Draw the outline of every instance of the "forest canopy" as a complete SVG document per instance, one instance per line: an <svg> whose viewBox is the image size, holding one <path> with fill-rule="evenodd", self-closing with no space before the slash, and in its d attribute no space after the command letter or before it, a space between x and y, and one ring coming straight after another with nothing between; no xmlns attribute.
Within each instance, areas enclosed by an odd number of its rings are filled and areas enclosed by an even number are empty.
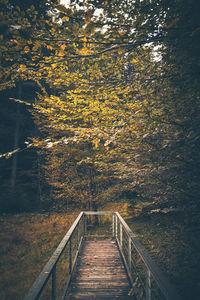
<svg viewBox="0 0 200 300"><path fill-rule="evenodd" d="M18 1L0 0L1 13L0 36L2 62L1 67L2 122L0 128L3 142L1 146L1 211L26 210L51 207L60 208L76 205L89 209L96 209L105 202L116 201L126 199L132 206L141 201L147 201L154 207L163 207L178 208L190 213L199 208L200 133L199 126L199 38L200 32L198 11L200 4L196 1L177 0L173 1L160 0L130 1L126 0L108 1L73 1L69 4L65 5L58 1Z"/></svg>

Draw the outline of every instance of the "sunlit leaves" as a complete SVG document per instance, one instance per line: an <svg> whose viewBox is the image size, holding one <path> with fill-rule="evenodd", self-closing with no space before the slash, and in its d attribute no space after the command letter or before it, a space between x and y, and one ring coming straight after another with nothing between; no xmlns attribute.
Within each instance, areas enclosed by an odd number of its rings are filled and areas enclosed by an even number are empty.
<svg viewBox="0 0 200 300"><path fill-rule="evenodd" d="M10 42L13 42L15 44L19 44L19 42L17 40L13 39L11 39Z"/></svg>
<svg viewBox="0 0 200 300"><path fill-rule="evenodd" d="M92 53L93 52L89 49L85 47L83 47L79 52L80 55L88 55Z"/></svg>
<svg viewBox="0 0 200 300"><path fill-rule="evenodd" d="M64 44L60 46L60 48L63 52L65 50L66 46L65 44Z"/></svg>
<svg viewBox="0 0 200 300"><path fill-rule="evenodd" d="M48 45L46 46L48 50L53 50L54 48L50 45Z"/></svg>
<svg viewBox="0 0 200 300"><path fill-rule="evenodd" d="M44 85L48 92L41 94L33 113L42 133L53 138L49 150L53 152L56 146L56 138L67 137L68 145L79 146L89 149L88 153L76 159L76 163L81 162L95 165L95 168L103 172L106 168L110 168L115 176L131 178L136 176L141 187L145 177L148 182L153 170L155 176L162 173L155 171L158 164L167 164L171 166L178 156L175 150L175 143L168 142L169 138L176 138L176 132L182 132L175 126L184 127L187 121L181 115L187 116L187 101L175 101L176 85L171 89L167 78L174 66L160 65L153 58L152 50L149 44L143 47L146 37L155 37L157 33L155 29L158 25L167 29L173 29L179 24L180 20L176 18L165 22L167 16L163 13L160 24L158 18L146 13L141 14L137 3L126 2L126 7L122 7L120 1L102 1L104 6L101 13L95 15L95 6L88 5L87 9L68 8L59 4L54 4L48 20L39 17L34 8L25 13L15 7L13 16L7 15L6 24L12 25L9 18L18 25L11 32L8 39L4 33L2 45L3 61L5 66L4 79L5 84L14 84L15 79L32 79ZM134 47L138 41L142 43L138 47ZM182 152L182 161L187 155ZM123 15L122 10L128 11ZM149 34L152 30L156 34ZM144 1L139 4L143 7Z"/></svg>
<svg viewBox="0 0 200 300"><path fill-rule="evenodd" d="M69 22L69 17L63 17L62 20L68 22Z"/></svg>
<svg viewBox="0 0 200 300"><path fill-rule="evenodd" d="M29 46L25 46L24 51L24 53L26 53L30 52L30 50Z"/></svg>
<svg viewBox="0 0 200 300"><path fill-rule="evenodd" d="M57 64L51 64L51 68L55 69L57 66Z"/></svg>
<svg viewBox="0 0 200 300"><path fill-rule="evenodd" d="M21 66L20 64L20 70L21 72L25 72L27 70L26 66L22 64Z"/></svg>

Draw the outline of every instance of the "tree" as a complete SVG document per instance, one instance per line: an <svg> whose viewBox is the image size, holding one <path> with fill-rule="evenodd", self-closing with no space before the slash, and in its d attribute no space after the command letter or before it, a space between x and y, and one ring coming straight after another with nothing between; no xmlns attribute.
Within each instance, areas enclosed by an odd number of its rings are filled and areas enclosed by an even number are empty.
<svg viewBox="0 0 200 300"><path fill-rule="evenodd" d="M36 153L32 148L28 151L24 151L26 148L27 136L33 136L35 133L35 127L32 119L24 104L16 103L8 99L17 96L19 91L19 82L16 87L8 90L1 91L1 103L2 107L1 112L1 122L0 126L1 144L0 153L7 153L7 155L2 157L0 161L1 195L0 199L1 207L1 212L9 212L29 210L37 207L39 202L37 172L38 174L37 157ZM33 82L26 82L26 84L20 81L20 85L21 100L26 99L28 95L30 101L34 101L34 97L36 96L36 87L34 87Z"/></svg>
<svg viewBox="0 0 200 300"><path fill-rule="evenodd" d="M108 169L112 169L113 175L108 175L120 178L127 169L127 158L136 153L140 146L139 139L145 134L145 123L144 116L146 116L144 104L144 97L152 95L152 89L147 86L144 94L143 86L145 83L147 75L142 73L140 70L152 68L153 63L150 59L150 49L143 49L143 56L149 59L146 64L139 62L139 59L129 54L129 63L127 64L126 53L121 53L105 55L100 58L90 60L84 57L77 62L57 64L53 69L48 67L48 71L47 80L50 86L55 85L57 89L57 95L49 95L45 92L36 105L34 115L45 137L52 138L45 143L43 139L40 141L35 141L35 145L51 148L60 144L77 144L84 145L89 151L85 152L86 157L80 157L78 164L87 166L88 171L88 186L94 185L89 174L93 169L92 172L108 174ZM138 148L133 151L133 143L130 134L134 137L135 141L134 146ZM130 69L135 70L134 85L133 84L133 78ZM137 118L132 117L134 113L138 114ZM54 176L50 170L50 177ZM93 197L98 196L91 193ZM57 187L60 185L57 180ZM60 153L60 157L65 156ZM135 163L133 163L136 170Z"/></svg>
<svg viewBox="0 0 200 300"><path fill-rule="evenodd" d="M118 111L111 110L115 120L119 117L118 113L124 117L125 112L137 113L136 121L126 117L120 133L117 134L111 143L113 148L110 152L117 154L120 144L126 145L123 150L127 155L135 153L137 164L129 161L129 169L125 168L126 163L119 163L118 167L112 163L113 172L117 172L119 176L124 176L125 171L132 174L132 182L136 181L137 189L147 197L155 195L156 199L163 200L172 200L173 205L176 205L176 201L186 196L185 184L186 174L192 174L195 166L189 162L195 158L195 164L199 160L198 153L198 125L193 132L188 122L188 115L195 114L198 119L197 86L194 86L189 104L185 101L191 91L184 95L178 85L183 84L179 69L183 67L182 60L175 63L174 55L177 50L173 49L174 39L181 43L186 42L185 36L176 36L177 32L184 33L178 26L182 26L186 18L183 14L187 9L179 7L179 2L171 3L164 1L143 2L139 4L136 2L134 7L124 1L106 2L95 2L89 1L87 10L83 9L78 12L84 14L86 26L83 41L85 47L80 48L80 40L76 50L77 54L71 57L73 61L83 55L84 65L91 57L90 64L96 63L96 56L101 63L100 70L101 80L97 77L96 84L100 84L108 78L114 78L114 82L109 81L107 86L95 91L95 95L90 95L90 103L94 103L94 99L101 99L108 94L114 96L108 105L117 106ZM158 42L161 48L162 58L162 64L158 65L149 60L149 66L145 67L144 61L147 57L142 57L143 46L135 52L135 47L149 41ZM80 94L84 93L89 98L87 85L86 90L73 87L69 97L70 101L68 109L74 109L71 118L72 124L79 113L80 119L78 125L85 124L83 116L80 111L76 111L76 105L80 105ZM111 57L124 56L121 69L117 74L101 75L106 74L103 65L109 65L104 53L114 53ZM129 85L119 83L121 74L128 73L131 55L134 62L134 79L139 88L135 89ZM106 122L106 129L109 128L109 135L112 140L113 120L108 118L109 111L108 107L103 111L104 121L107 117L110 122ZM101 138L106 144L110 141L107 135L107 141L104 133L100 138L92 127L92 136L94 143L101 145ZM97 119L101 120L102 104L101 110L96 117L92 115L92 121L102 129L101 124ZM194 133L193 137L196 141L194 147L195 151L189 152L188 146L191 141L189 137ZM98 69L97 64L95 69L84 67L87 73L93 78ZM119 84L122 96L121 98L113 92L113 84ZM124 100L134 96L134 104L138 109L133 109L130 103L124 105ZM195 185L191 182L197 182L199 175L195 171L195 176L187 185L190 189ZM193 78L190 73L186 78L186 87ZM95 10L102 8L102 14L95 17ZM101 28L106 25L105 32L97 31L97 27ZM77 72L76 82L82 76L81 71ZM112 59L111 68L119 65ZM83 138L88 129L81 130ZM123 9L127 9L124 19L122 15ZM165 53L170 50L172 54L168 57ZM63 12L67 12L61 6L57 6ZM195 31L195 23L189 28ZM189 56L180 55L181 60ZM73 17L74 22L78 21L77 16ZM83 30L79 28L77 36ZM129 122L129 131L127 131L127 122ZM134 137L134 125L137 129ZM103 149L104 159L107 153ZM75 108L72 100L76 99ZM128 80L127 74L122 78ZM124 138L124 132L126 132L126 138ZM120 105L124 106L122 111ZM193 96L195 90L197 94ZM114 148L113 141L116 143ZM99 157L103 157L98 153Z"/></svg>
<svg viewBox="0 0 200 300"><path fill-rule="evenodd" d="M23 49L20 62L8 67L10 76L13 76L12 67L18 66L22 78L34 78L43 91L34 107L34 116L41 131L41 139L34 139L35 146L45 149L55 157L57 168L66 160L65 154L57 154L64 149L72 151L72 144L75 152L79 150L81 154L78 161L74 161L74 175L78 164L88 171L88 186L93 197L99 197L94 183L104 174L116 184L114 179L123 180L135 191L144 197L153 199L161 202L168 201L170 205L182 205L180 199L184 199L185 206L193 191L198 195L199 135L198 125L199 113L199 88L196 79L198 75L197 55L199 48L197 41L198 30L196 10L198 6L194 0L190 2L172 1L161 0L136 2L120 0L118 1L71 1L80 5L66 7L57 3L52 4L49 14L53 21L42 18L36 19L35 28L39 28L39 37L36 42L35 30L31 31L30 39L20 39L20 45ZM59 187L60 174L51 172L50 156L47 160L49 177L47 179L51 186L57 186L59 195L61 189L67 191L66 186ZM26 64L22 63L25 56L30 58ZM196 195L194 200L187 203L197 204ZM159 56L155 46L159 46ZM68 170L62 178L67 178ZM188 17L194 14L194 19ZM188 31L183 31L185 25ZM10 39L6 47L10 46ZM88 151L81 151L82 147ZM35 54L36 49L39 53Z"/></svg>

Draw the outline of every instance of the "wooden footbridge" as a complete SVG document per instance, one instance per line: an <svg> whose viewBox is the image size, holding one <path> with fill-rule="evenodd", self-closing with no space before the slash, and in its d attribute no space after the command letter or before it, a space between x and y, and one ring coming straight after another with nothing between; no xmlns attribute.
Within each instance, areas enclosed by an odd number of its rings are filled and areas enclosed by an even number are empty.
<svg viewBox="0 0 200 300"><path fill-rule="evenodd" d="M92 299L101 300L111 299L160 300L179 300L181 299L174 288L151 258L124 220L117 212L81 212L61 242L25 297L24 300L37 300L35 299L54 300L58 299L65 300Z"/></svg>

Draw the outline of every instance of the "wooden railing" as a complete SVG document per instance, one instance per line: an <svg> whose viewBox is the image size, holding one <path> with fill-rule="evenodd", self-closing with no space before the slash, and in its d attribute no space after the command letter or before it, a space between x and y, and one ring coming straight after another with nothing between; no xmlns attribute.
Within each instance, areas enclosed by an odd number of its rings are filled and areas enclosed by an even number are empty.
<svg viewBox="0 0 200 300"><path fill-rule="evenodd" d="M67 266L65 271L66 279L63 291L60 299L64 300L66 296L73 272L75 268L77 259L83 239L104 238L111 238L117 241L118 246L131 284L132 288L129 294L134 296L139 300L151 300L156 299L160 300L164 299L169 300L180 300L180 298L173 286L168 281L165 276L151 258L148 253L138 240L121 216L116 212L93 212L81 212L61 242L25 297L24 300L34 300L42 298L44 288L51 279L51 300L57 300L56 285L56 280L57 274L56 269L57 265L64 255L65 262L67 258ZM47 299L45 295L43 299Z"/></svg>
<svg viewBox="0 0 200 300"><path fill-rule="evenodd" d="M177 293L175 289L169 282L167 278L151 258L146 250L139 241L134 234L127 224L119 214L117 211L113 216L113 227L114 235L116 239L132 286L132 294L138 299L143 299L147 300L156 299L160 300L164 299L169 300L180 300L180 297Z"/></svg>
<svg viewBox="0 0 200 300"><path fill-rule="evenodd" d="M73 270L74 270L78 254L81 246L82 240L84 236L85 224L84 220L85 216L83 212L81 212L67 233L62 240L50 259L45 266L25 297L24 300L34 300L39 299L45 287L51 278L51 299L56 300L56 267L58 263L62 256L62 255L66 255L66 259L68 259L68 264L66 270L66 275L67 281L65 285L61 299L65 299L66 292L70 282ZM74 251L72 251L72 248L75 248ZM49 300L50 298L45 297ZM75 255L71 254L75 253Z"/></svg>

